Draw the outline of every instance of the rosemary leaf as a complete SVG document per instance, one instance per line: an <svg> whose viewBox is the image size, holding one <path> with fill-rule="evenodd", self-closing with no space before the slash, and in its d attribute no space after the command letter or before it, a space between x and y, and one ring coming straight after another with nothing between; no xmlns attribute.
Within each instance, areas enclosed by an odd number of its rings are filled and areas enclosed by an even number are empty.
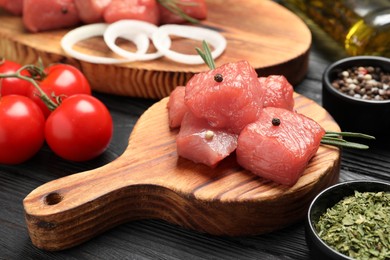
<svg viewBox="0 0 390 260"><path fill-rule="evenodd" d="M338 137L325 136L321 139L323 140L332 141L339 142L343 142L343 143L347 142L347 141Z"/></svg>
<svg viewBox="0 0 390 260"><path fill-rule="evenodd" d="M370 147L368 146L363 144L352 142L346 141L342 139L332 138L322 138L321 143L324 144L337 146L349 148L360 149L367 149Z"/></svg>
<svg viewBox="0 0 390 260"><path fill-rule="evenodd" d="M352 137L368 139L375 139L375 137L373 136L361 133L347 132L338 132L326 131L326 134L324 135L332 135L339 136Z"/></svg>
<svg viewBox="0 0 390 260"><path fill-rule="evenodd" d="M340 138L341 136L339 134L335 133L327 133L323 136L326 137Z"/></svg>
<svg viewBox="0 0 390 260"><path fill-rule="evenodd" d="M158 0L159 3L168 10L173 13L190 22L195 24L199 23L199 20L192 17L186 14L178 5L180 2L180 5L194 6L197 3L175 1L176 0Z"/></svg>
<svg viewBox="0 0 390 260"><path fill-rule="evenodd" d="M335 146L351 148L358 149L367 149L370 147L368 146L363 144L352 142L342 139L342 137L351 137L358 138L371 139L375 139L375 137L370 135L360 133L348 132L340 132L326 131L326 132L321 141L322 144L334 145Z"/></svg>
<svg viewBox="0 0 390 260"><path fill-rule="evenodd" d="M199 49L200 48L195 48L198 53L204 61L206 64L211 69L215 69L215 63L213 58L211 54L211 51L206 41L203 41L202 46L203 50Z"/></svg>
<svg viewBox="0 0 390 260"><path fill-rule="evenodd" d="M207 58L206 58L204 53L203 52L200 48L196 47L195 49L199 55L208 66L210 67L207 63Z"/></svg>

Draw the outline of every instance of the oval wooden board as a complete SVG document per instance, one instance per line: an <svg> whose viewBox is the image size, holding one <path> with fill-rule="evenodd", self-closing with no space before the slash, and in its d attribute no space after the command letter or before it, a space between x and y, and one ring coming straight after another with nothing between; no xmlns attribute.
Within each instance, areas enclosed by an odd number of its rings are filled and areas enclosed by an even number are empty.
<svg viewBox="0 0 390 260"><path fill-rule="evenodd" d="M32 191L24 200L24 206L27 225L33 244L40 248L48 250L60 250L77 245L117 225L132 220L157 218L191 229L216 235L226 235L231 236L260 234L283 228L303 218L312 199L322 190L338 181L340 158L340 150L334 147L321 146L308 165L303 175L295 185L291 187L280 185L256 176L240 167L232 154L214 169L177 157L175 139L177 132L169 129L166 105L168 97L151 106L140 118L133 130L126 151L118 158L109 164L93 170L75 174L49 182ZM328 113L313 101L295 93L296 110L316 120L327 130L340 131L339 127Z"/></svg>
<svg viewBox="0 0 390 260"><path fill-rule="evenodd" d="M228 43L227 48L221 57L216 60L217 65L244 59L249 61L261 76L273 74L282 74L294 85L303 79L307 71L309 51L311 43L311 33L305 24L294 14L275 2L266 0L248 0L244 1L226 0L207 0L208 10L208 18L200 25L220 31L226 38ZM35 63L40 56L45 65L57 62L69 63L76 66L82 70L90 81L93 89L100 92L137 97L160 99L169 95L176 86L185 84L194 74L207 69L206 65L185 65L173 62L166 58L145 62L135 62L122 65L103 65L93 64L77 60L66 55L60 47L61 37L69 30L57 30L33 34L25 32L21 19L4 13L0 13L0 56L23 63ZM103 56L113 56L100 37L84 41L76 46L80 51ZM195 52L195 43L180 39L176 39L173 49L184 52Z"/></svg>

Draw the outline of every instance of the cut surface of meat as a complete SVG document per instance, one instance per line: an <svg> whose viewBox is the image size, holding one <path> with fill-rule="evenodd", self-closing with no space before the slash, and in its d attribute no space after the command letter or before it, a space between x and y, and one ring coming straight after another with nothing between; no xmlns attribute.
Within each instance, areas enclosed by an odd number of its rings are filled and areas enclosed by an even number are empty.
<svg viewBox="0 0 390 260"><path fill-rule="evenodd" d="M284 185L292 185L296 183L306 167L310 159L314 156L318 149L322 138L325 133L324 129L315 121L301 114L286 109L269 107L263 109L262 113L257 121L247 126L239 135L236 153L238 163L244 168L257 175ZM279 126L276 119L280 120Z"/></svg>
<svg viewBox="0 0 390 260"><path fill-rule="evenodd" d="M185 103L193 114L198 117L206 119L211 126L218 128L223 128L238 134L247 124L255 121L258 117L263 106L263 92L258 81L257 74L253 67L246 61L238 61L240 62L227 63L213 70L196 74L188 82L186 86ZM223 80L215 79L215 75L220 75Z"/></svg>
<svg viewBox="0 0 390 260"><path fill-rule="evenodd" d="M176 139L177 149L178 156L191 160L196 163L201 163L209 166L214 167L221 161L232 153L236 149L238 136L235 134L227 132L226 131L213 128L208 124L206 120L198 118L189 112L184 116L181 127Z"/></svg>

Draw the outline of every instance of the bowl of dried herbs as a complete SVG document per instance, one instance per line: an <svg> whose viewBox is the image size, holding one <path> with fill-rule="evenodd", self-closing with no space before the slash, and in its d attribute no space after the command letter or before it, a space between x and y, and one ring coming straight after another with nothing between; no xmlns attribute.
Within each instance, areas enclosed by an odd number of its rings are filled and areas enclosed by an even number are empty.
<svg viewBox="0 0 390 260"><path fill-rule="evenodd" d="M390 260L390 183L377 181L357 180L355 181L341 182L324 190L315 197L309 208L307 216L305 229L306 241L313 259L356 259L361 260L365 259Z"/></svg>

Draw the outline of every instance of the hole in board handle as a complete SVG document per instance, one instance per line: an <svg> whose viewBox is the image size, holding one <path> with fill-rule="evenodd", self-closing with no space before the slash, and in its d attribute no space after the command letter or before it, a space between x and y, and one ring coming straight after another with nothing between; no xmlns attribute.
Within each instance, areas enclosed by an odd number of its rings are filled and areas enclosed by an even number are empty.
<svg viewBox="0 0 390 260"><path fill-rule="evenodd" d="M63 198L58 192L54 192L47 194L44 199L44 203L47 205L53 205L57 204L61 202Z"/></svg>

